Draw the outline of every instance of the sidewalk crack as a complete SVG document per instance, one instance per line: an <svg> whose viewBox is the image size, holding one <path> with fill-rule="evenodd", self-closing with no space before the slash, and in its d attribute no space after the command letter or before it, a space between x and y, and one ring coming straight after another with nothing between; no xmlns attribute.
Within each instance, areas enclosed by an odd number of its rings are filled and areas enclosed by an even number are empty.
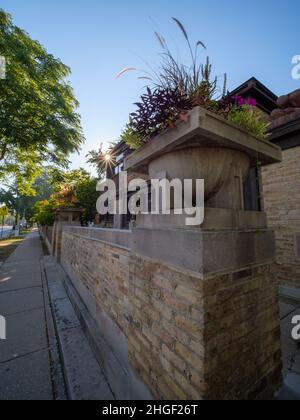
<svg viewBox="0 0 300 420"><path fill-rule="evenodd" d="M48 350L49 352L49 347L45 347L47 348L42 348L19 356L15 357L12 358L4 361L1 361L0 364L1 365L12 362L13 361L21 359L34 354L37 353Z"/></svg>

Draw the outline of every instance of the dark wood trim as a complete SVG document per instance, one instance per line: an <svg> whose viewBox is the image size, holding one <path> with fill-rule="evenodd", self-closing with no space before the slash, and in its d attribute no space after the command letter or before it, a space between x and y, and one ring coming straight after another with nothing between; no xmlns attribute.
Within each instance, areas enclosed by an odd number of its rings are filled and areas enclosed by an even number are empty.
<svg viewBox="0 0 300 420"><path fill-rule="evenodd" d="M270 141L275 144L282 148L282 150L286 150L300 146L300 118L294 121L274 129L270 138Z"/></svg>
<svg viewBox="0 0 300 420"><path fill-rule="evenodd" d="M241 96L246 99L250 97L257 100L257 106L262 110L268 114L271 114L272 111L277 108L277 102L278 96L276 95L263 84L254 77L253 77L235 89L229 94L232 96Z"/></svg>

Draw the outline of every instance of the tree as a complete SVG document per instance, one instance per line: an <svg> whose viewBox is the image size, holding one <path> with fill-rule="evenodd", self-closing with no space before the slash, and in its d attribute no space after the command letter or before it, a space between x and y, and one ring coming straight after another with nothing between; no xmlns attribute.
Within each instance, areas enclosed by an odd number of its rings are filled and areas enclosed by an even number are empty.
<svg viewBox="0 0 300 420"><path fill-rule="evenodd" d="M38 223L44 226L46 225L50 226L54 224L55 212L59 207L67 208L71 208L75 206L65 199L65 201L58 199L54 194L50 199L37 202L34 207L33 217L32 217L31 221Z"/></svg>
<svg viewBox="0 0 300 420"><path fill-rule="evenodd" d="M15 181L7 185L0 189L0 201L6 204L10 209L14 211L15 217L15 223L17 224L20 217L24 217L29 222L34 213L34 208L35 204L39 201L48 199L55 191L55 187L53 177L53 170L49 167L45 167L42 175L36 179L33 185L33 188L35 192L34 195L24 195L18 187L18 183Z"/></svg>
<svg viewBox="0 0 300 420"><path fill-rule="evenodd" d="M78 151L83 139L79 113L75 113L78 105L70 85L66 80L70 73L70 69L59 60L49 54L40 43L31 39L27 33L13 24L11 16L0 9L0 55L6 59L6 78L0 81L0 178L13 175L17 181L20 191L27 193L33 193L31 186L34 180L42 170L42 164L46 161L66 168L68 155L73 152Z"/></svg>
<svg viewBox="0 0 300 420"><path fill-rule="evenodd" d="M0 190L0 201L4 203L10 209L14 211L15 217L15 224L18 224L20 218L24 215L27 206L26 204L26 200L30 198L29 197L25 197L20 194L16 185L7 190L3 189Z"/></svg>
<svg viewBox="0 0 300 420"><path fill-rule="evenodd" d="M83 223L86 223L93 220L97 212L96 209L96 204L99 194L96 189L98 180L94 178L85 170L81 168L67 172L58 172L53 176L58 187L56 197L64 201L66 200L70 203L84 208Z"/></svg>
<svg viewBox="0 0 300 420"><path fill-rule="evenodd" d="M87 223L94 220L97 213L96 206L97 201L99 196L99 191L98 193L96 189L98 180L89 176L89 179L83 180L77 184L75 189L75 193L80 205L84 208L83 223Z"/></svg>
<svg viewBox="0 0 300 420"><path fill-rule="evenodd" d="M61 171L56 169L51 172L51 183L54 193L45 199L37 202L34 207L34 215L33 220L41 224L52 224L54 220L54 214L56 209L60 207L82 207L84 211L82 222L86 223L93 220L97 212L96 209L96 204L99 194L96 189L97 183L97 179L93 178L88 172L81 168L67 172Z"/></svg>

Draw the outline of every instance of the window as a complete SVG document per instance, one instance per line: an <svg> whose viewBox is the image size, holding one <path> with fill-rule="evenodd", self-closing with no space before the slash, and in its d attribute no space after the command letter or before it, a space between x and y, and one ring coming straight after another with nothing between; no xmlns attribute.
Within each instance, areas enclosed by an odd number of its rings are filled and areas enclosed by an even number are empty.
<svg viewBox="0 0 300 420"><path fill-rule="evenodd" d="M124 160L124 153L122 153L116 157L116 162L119 163L119 162Z"/></svg>
<svg viewBox="0 0 300 420"><path fill-rule="evenodd" d="M260 191L259 178L258 169L256 168L252 168L249 173L244 185L244 196L245 210L252 211L261 211L260 196Z"/></svg>
<svg viewBox="0 0 300 420"><path fill-rule="evenodd" d="M123 171L124 167L124 163L123 162L121 163L115 167L114 168L114 174L117 175Z"/></svg>

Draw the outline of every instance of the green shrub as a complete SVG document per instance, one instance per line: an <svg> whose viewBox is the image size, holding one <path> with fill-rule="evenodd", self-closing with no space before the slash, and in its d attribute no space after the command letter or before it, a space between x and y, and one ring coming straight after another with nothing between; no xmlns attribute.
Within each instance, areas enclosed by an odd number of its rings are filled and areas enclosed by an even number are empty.
<svg viewBox="0 0 300 420"><path fill-rule="evenodd" d="M130 149L135 150L137 149L145 143L142 140L140 135L134 130L132 126L132 122L130 121L126 126L122 133L121 134L121 140L125 142Z"/></svg>
<svg viewBox="0 0 300 420"><path fill-rule="evenodd" d="M247 104L240 107L235 106L231 109L228 115L228 120L233 123L243 128L248 131L255 136L261 139L267 138L266 137L269 125L269 123L266 118L261 111L257 108Z"/></svg>
<svg viewBox="0 0 300 420"><path fill-rule="evenodd" d="M34 215L31 221L39 224L43 226L52 226L54 222L56 209L61 208L73 208L74 206L69 202L65 202L59 201L53 197L48 200L41 201L35 204L34 211Z"/></svg>

